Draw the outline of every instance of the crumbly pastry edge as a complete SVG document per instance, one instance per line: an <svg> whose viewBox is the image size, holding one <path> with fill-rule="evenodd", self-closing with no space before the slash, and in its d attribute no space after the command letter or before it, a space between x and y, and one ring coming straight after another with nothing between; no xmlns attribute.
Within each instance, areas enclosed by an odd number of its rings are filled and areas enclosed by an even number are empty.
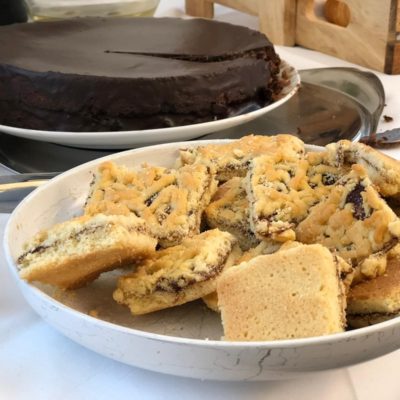
<svg viewBox="0 0 400 400"><path fill-rule="evenodd" d="M226 253L217 264L212 266L213 274L208 276L204 275L200 280L187 280L186 286L182 287L176 287L175 291L171 285L171 290L167 288L157 287L158 279L150 292L141 295L137 295L134 290L129 293L129 289L124 287L131 276L122 277L119 279L117 288L114 292L113 296L114 300L121 304L127 305L130 309L132 314L139 315L159 310L164 308L168 308L201 298L215 291L216 287L216 281L226 268L230 267L241 253L240 249L236 243L237 241L235 237L227 232L223 232L230 242L230 246ZM168 279L168 271L165 271L165 279ZM161 279L162 277L163 270L159 270ZM145 269L142 269L145 278ZM142 301L142 306L137 305ZM139 275L135 274L134 279Z"/></svg>
<svg viewBox="0 0 400 400"><path fill-rule="evenodd" d="M357 142L351 142L347 140L341 140L341 141L327 145L326 148L332 163L338 165L344 165L361 164L367 171L370 178L379 191L383 196L390 197L400 198L400 165L398 161L384 154L365 144Z"/></svg>

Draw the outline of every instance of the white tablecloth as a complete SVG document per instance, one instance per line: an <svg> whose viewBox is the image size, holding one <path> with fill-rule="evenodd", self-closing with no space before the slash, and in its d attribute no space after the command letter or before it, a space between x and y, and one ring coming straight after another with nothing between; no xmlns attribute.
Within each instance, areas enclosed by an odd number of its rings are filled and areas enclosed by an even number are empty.
<svg viewBox="0 0 400 400"><path fill-rule="evenodd" d="M400 364L400 350L379 359L349 368L312 375L307 378L288 381L251 383L204 382L158 374L130 367L103 357L81 347L60 334L41 320L30 308L21 296L6 267L3 253L0 249L0 400L43 400L116 399L120 398L137 399L264 399L280 399L367 400L374 399L400 400L400 382L397 371ZM277 47L279 54L298 69L331 66L350 66L354 65L332 57L297 47L293 48ZM380 131L400 125L400 76L390 76L378 74L384 84L387 96L387 106L384 113L394 118L392 123L380 122ZM217 6L217 19L257 28L256 18ZM165 1L161 3L156 15L183 16L183 1ZM8 215L0 214L0 237L2 238ZM388 150L391 155L400 157L400 148Z"/></svg>

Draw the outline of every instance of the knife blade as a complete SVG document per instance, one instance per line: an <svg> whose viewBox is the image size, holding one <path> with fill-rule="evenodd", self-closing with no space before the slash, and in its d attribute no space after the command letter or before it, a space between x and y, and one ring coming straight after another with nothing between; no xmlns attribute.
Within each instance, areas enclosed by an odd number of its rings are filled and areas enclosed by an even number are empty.
<svg viewBox="0 0 400 400"><path fill-rule="evenodd" d="M32 186L18 189L12 189L0 192L0 213L11 213L20 202L24 198L37 186Z"/></svg>
<svg viewBox="0 0 400 400"><path fill-rule="evenodd" d="M379 133L373 133L367 136L360 138L360 142L378 148L384 148L386 147L400 144L400 128L396 128Z"/></svg>
<svg viewBox="0 0 400 400"><path fill-rule="evenodd" d="M38 182L42 181L46 181L54 177L60 173L58 172L49 172L47 173L19 173L3 175L0 175L0 185L4 184L11 184L15 183L16 184L25 182L29 183L30 182L38 181ZM0 186L0 191L2 190Z"/></svg>
<svg viewBox="0 0 400 400"><path fill-rule="evenodd" d="M59 174L58 172L50 173L35 173L13 174L0 176L0 213L11 213L20 201L36 188L50 179Z"/></svg>

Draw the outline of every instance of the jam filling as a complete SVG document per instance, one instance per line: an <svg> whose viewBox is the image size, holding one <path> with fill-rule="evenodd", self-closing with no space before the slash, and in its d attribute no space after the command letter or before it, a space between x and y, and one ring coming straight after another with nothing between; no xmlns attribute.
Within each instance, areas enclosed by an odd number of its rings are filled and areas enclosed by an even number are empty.
<svg viewBox="0 0 400 400"><path fill-rule="evenodd" d="M366 188L359 183L357 183L355 187L348 194L346 198L346 203L352 203L354 211L353 212L354 217L359 220L365 220L367 216L366 215L363 205L363 199L361 194L365 189Z"/></svg>
<svg viewBox="0 0 400 400"><path fill-rule="evenodd" d="M207 272L203 271L196 273L194 271L192 272L201 277L201 279L197 279L193 277L184 276L182 275L178 277L173 279L164 277L160 277L157 281L155 287L155 291L161 291L173 293L178 293L183 290L189 286L200 282L204 282L214 277L220 273L224 266L230 254L230 251L225 254L221 254L221 255L218 261L215 265L207 265L208 270Z"/></svg>

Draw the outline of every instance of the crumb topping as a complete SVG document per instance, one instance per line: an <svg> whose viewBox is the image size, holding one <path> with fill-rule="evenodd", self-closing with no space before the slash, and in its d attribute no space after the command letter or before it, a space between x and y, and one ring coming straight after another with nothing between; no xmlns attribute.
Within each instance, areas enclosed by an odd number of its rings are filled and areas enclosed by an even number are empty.
<svg viewBox="0 0 400 400"><path fill-rule="evenodd" d="M136 273L121 278L119 282L119 288L127 288L127 296L130 292L135 296L146 296L151 294L156 291L162 291L176 293L191 285L208 280L219 274L224 267L225 263L229 256L236 241L235 237L227 232L223 232L215 229L200 234L193 238L185 239L180 245L172 247L156 252L155 257L147 261L140 267Z"/></svg>
<svg viewBox="0 0 400 400"><path fill-rule="evenodd" d="M258 245L259 241L251 230L249 224L249 206L243 178L235 177L226 182L220 186L205 211L207 223L211 228L218 228L229 232L237 236L240 246L245 250L252 246Z"/></svg>
<svg viewBox="0 0 400 400"><path fill-rule="evenodd" d="M203 165L189 165L176 170L145 165L139 170L133 170L108 162L101 166L86 204L85 213L91 215L99 213L128 215L132 213L141 217L146 220L154 236L158 238L161 245L165 247L177 244L186 236L192 236L199 232L201 215L216 189L216 181L208 168Z"/></svg>
<svg viewBox="0 0 400 400"><path fill-rule="evenodd" d="M382 263L385 258L388 246L393 247L399 238L392 233L399 233L395 228L399 226L400 222L398 218L376 191L372 185L363 168L358 165L354 165L351 172L338 181L327 198L313 208L307 218L299 224L296 231L298 240L307 243L320 243L333 250L337 251L340 256L360 269L361 276L372 278L384 272L385 267ZM374 256L374 259L367 259L372 255L382 251L386 251L380 257Z"/></svg>
<svg viewBox="0 0 400 400"><path fill-rule="evenodd" d="M253 159L247 178L247 191L250 201L250 221L253 231L260 237L277 239L294 240L293 228L308 215L310 208L327 196L343 171L339 168L331 166L325 161L322 153L311 153L302 159L297 159L285 154L261 156Z"/></svg>
<svg viewBox="0 0 400 400"><path fill-rule="evenodd" d="M235 141L225 144L213 144L187 149L182 149L180 153L180 162L182 165L191 164L204 164L210 167L216 173L218 181L226 181L236 176L244 177L253 158L263 154L270 154L285 153L298 158L303 157L305 151L303 142L299 139L290 135L282 134L274 136L265 136L249 135Z"/></svg>

